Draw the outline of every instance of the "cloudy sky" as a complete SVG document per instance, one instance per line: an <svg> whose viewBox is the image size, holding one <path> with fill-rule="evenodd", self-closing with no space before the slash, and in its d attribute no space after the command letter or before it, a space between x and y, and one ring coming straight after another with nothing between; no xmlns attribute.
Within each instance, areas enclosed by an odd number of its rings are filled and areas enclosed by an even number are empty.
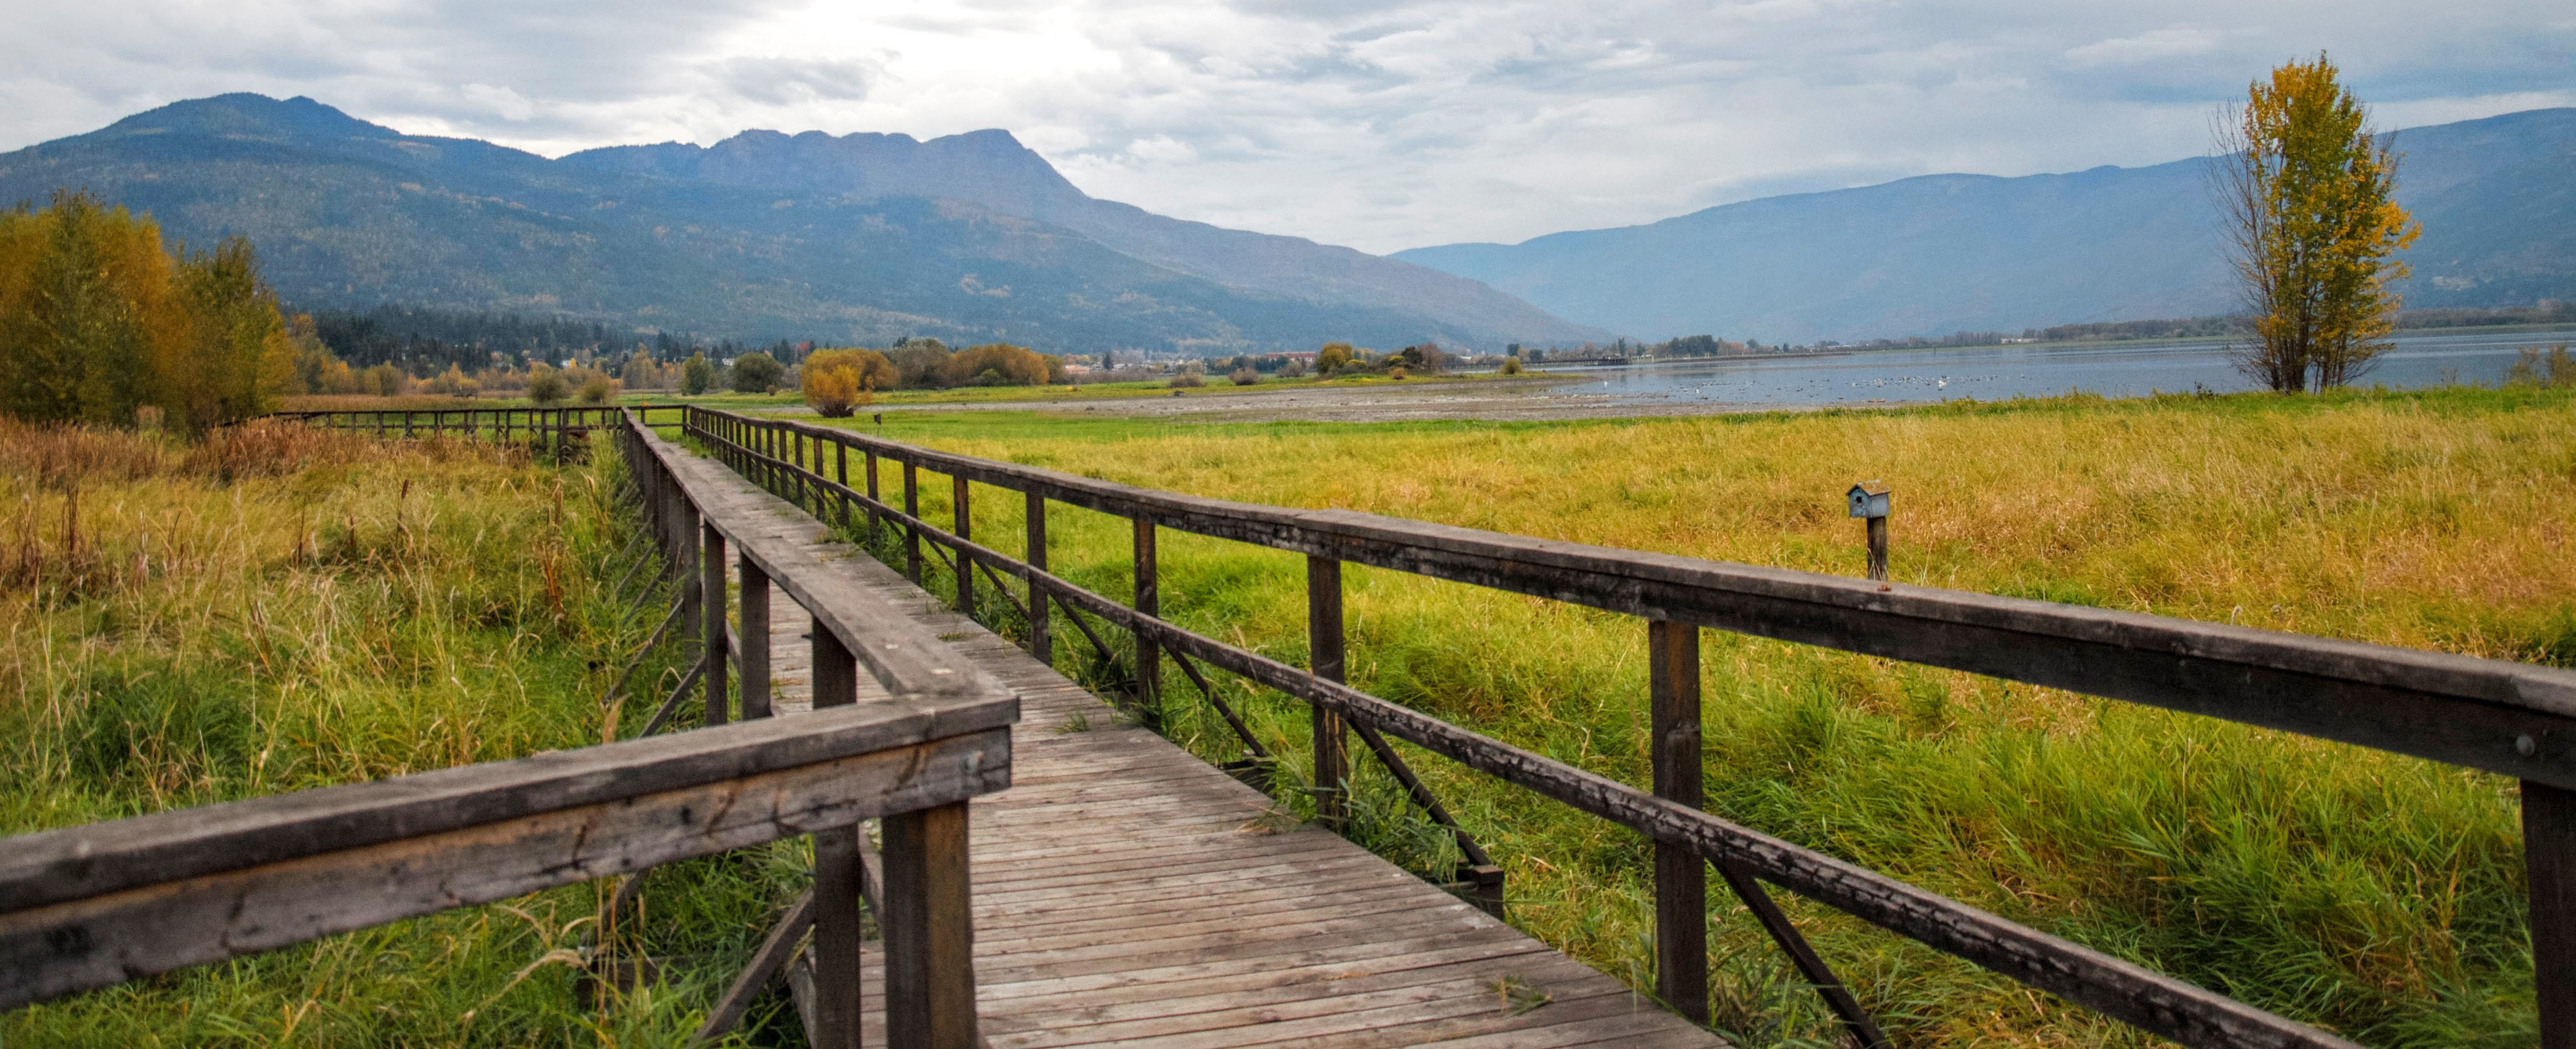
<svg viewBox="0 0 2576 1049"><path fill-rule="evenodd" d="M681 139L709 144L741 129L905 132L924 138L990 127L1008 128L1088 192L1176 216L1383 251L1648 221L1735 200L1947 171L2015 174L2161 162L2204 151L2209 113L2274 62L2327 49L2390 128L2576 103L2576 9L2562 0L2267 2L2172 0L2094 6L2008 0L1456 3L928 0L899 4L749 0L642 0L580 4L537 0L31 0L0 36L0 150L78 133L169 101L230 91L309 96L405 132L482 137L553 156L588 146Z"/></svg>

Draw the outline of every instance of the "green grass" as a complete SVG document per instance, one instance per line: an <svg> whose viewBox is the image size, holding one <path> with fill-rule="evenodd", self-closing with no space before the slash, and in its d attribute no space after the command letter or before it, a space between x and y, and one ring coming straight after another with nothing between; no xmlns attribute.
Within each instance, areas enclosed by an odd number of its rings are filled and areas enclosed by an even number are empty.
<svg viewBox="0 0 2576 1049"><path fill-rule="evenodd" d="M1857 575L1864 551L1839 495L1852 480L1881 477L1895 486L1894 575L1907 581L2564 665L2576 652L2576 577L2563 555L2563 492L2576 478L2576 400L2561 391L2456 389L2408 393L2049 400L1787 415L1533 423L1215 424L985 412L889 416L885 436L1154 487L1282 505L1353 508L1525 534ZM1704 658L1711 811L2377 1046L2533 1045L2534 1023L2515 794L2511 782L2446 766L2060 692L1712 632ZM1646 782L1644 630L1635 619L1388 572L1352 569L1347 584L1352 681L1371 692L1637 785ZM1640 838L1408 749L1408 756L1509 871L1514 923L1641 988L1651 987L1650 853ZM1791 901L1790 912L1902 1044L2146 1045L2128 1029L1821 908ZM1183 625L1292 662L1304 661L1303 568L1294 556L1168 532L1162 546L1162 607ZM1749 1044L1827 1044L1831 1022L1742 911L1720 892L1712 901L1715 1015ZM1411 868L1435 876L1456 858L1363 756L1357 838ZM1127 594L1127 524L1062 506L1049 521L1055 570L1104 594ZM1174 672L1157 725L1211 761L1235 758L1240 746ZM1307 722L1300 706L1229 681L1257 734L1297 765ZM977 537L1017 550L1020 500L988 496L976 504ZM1101 672L1076 632L1058 627L1060 662L1078 675ZM924 480L925 517L947 521L946 478Z"/></svg>
<svg viewBox="0 0 2576 1049"><path fill-rule="evenodd" d="M0 832L17 833L593 744L639 725L670 678L673 645L650 657L641 695L602 710L599 694L659 615L611 600L633 527L611 498L621 481L616 463L548 468L518 453L452 442L378 442L359 436L253 425L197 449L128 434L0 429L0 505L10 505L0 563L14 584L0 603L0 781ZM681 959L669 979L586 1012L575 1005L576 948L597 941L604 882L443 913L0 1014L0 1046L398 1045L680 1045L763 933L771 910L802 876L793 843L665 867L650 874L642 911L605 941L612 952Z"/></svg>

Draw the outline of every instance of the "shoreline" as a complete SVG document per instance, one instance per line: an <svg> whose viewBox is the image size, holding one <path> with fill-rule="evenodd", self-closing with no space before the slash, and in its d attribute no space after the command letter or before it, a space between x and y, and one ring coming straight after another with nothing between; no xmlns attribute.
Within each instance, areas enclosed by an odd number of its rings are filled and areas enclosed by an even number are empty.
<svg viewBox="0 0 2576 1049"><path fill-rule="evenodd" d="M1411 390L1379 386L1339 389L1309 387L1271 392L1229 391L1220 395L1184 390L1179 396L961 402L916 402L870 406L856 414L1007 411L1065 415L1097 414L1210 422L1316 421L1321 422L1390 422L1444 420L1528 421L1810 412L1832 408L1895 408L1935 402L1890 400L1860 404L1761 404L1618 394L1546 394L1543 389L1582 380L1578 377L1542 376L1504 388L1463 389L1457 384L1437 384ZM771 415L812 416L811 407L798 404L749 410Z"/></svg>

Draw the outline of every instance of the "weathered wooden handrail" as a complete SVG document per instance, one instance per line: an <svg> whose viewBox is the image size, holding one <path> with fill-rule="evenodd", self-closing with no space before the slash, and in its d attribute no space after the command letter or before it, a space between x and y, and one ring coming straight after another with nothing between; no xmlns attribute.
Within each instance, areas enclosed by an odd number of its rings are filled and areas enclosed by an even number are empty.
<svg viewBox="0 0 2576 1049"><path fill-rule="evenodd" d="M17 836L0 843L0 1009L463 905L486 902L798 834L851 826L861 819L946 807L1008 786L1015 700L1005 696L966 702L897 702L593 747Z"/></svg>
<svg viewBox="0 0 2576 1049"><path fill-rule="evenodd" d="M1026 493L1034 507L1049 498L1138 521L1141 574L1150 527L1167 527L1306 554L1319 565L1348 561L1623 612L1689 628L1650 631L1688 655L1690 724L1657 728L1657 767L1697 758L1696 627L1709 627L1996 676L2385 749L2521 778L2545 1049L2576 1048L2576 935L2576 767L2576 671L2146 615L1561 542L1335 510L1310 511L1199 498L911 446L838 428L691 408L683 426L749 457L737 467L814 488L956 554L1023 579L1032 591L1129 629L1140 642L1198 658L1316 706L1318 717L1343 716L1698 855L1735 877L1748 873L2164 1036L2195 1045L2349 1045L2330 1035L1698 811L1696 803L1639 791L1349 689L1338 682L1202 637L919 519L910 498L900 511L873 496L877 457L904 464L908 496L919 468ZM779 439L793 435L865 453L869 492L809 469ZM1659 879L1659 897L1696 889L1697 871ZM1684 967L1704 986L1704 972L1678 951L1659 950L1662 967Z"/></svg>
<svg viewBox="0 0 2576 1049"><path fill-rule="evenodd" d="M585 429L622 428L626 412L637 413L651 423L650 413L686 411L687 404L641 404L628 405L540 406L480 408L357 409L298 410L268 413L260 418L321 424L332 428L365 429L416 437L424 427L434 434L447 431L478 432L484 430L536 431L552 428Z"/></svg>
<svg viewBox="0 0 2576 1049"><path fill-rule="evenodd" d="M728 659L739 664L743 718L767 719L768 591L773 583L812 615L812 690L817 712L856 703L856 675L863 666L898 699L959 703L1008 694L1007 688L880 595L833 569L785 529L772 496L743 489L739 479L659 437L638 412L616 431L653 529L661 536L673 575L689 579L705 602L700 617L680 609L675 620L697 628L707 724L721 724L731 718L724 681ZM858 1042L860 898L882 900L876 916L886 939L887 1037L896 1044L962 1049L977 1044L967 882L967 807L960 803L886 819L882 886L869 874L868 847L854 827L816 833L813 902L792 912L781 924L811 921L817 1046L855 1046ZM770 976L761 967L781 965L794 938L781 932L738 980L726 1007ZM739 639L725 631L727 547L740 577Z"/></svg>

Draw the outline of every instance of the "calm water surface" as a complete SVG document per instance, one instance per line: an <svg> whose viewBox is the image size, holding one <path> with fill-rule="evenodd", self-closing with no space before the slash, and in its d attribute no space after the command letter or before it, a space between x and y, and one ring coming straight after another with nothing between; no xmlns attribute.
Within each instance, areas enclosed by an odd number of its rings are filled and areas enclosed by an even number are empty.
<svg viewBox="0 0 2576 1049"><path fill-rule="evenodd" d="M2006 347L1862 352L1731 361L1682 361L1611 368L1565 369L1586 380L1557 387L1551 395L1785 405L1957 399L1995 400L2023 396L2053 396L2077 390L2111 396L2140 396L2155 392L2190 392L2197 386L2224 393L2255 388L2230 362L2223 341L2175 340L2064 348ZM2359 384L2411 388L2459 383L2498 384L2521 348L2576 342L2576 327L2540 330L2457 329L2401 333L2393 348Z"/></svg>

